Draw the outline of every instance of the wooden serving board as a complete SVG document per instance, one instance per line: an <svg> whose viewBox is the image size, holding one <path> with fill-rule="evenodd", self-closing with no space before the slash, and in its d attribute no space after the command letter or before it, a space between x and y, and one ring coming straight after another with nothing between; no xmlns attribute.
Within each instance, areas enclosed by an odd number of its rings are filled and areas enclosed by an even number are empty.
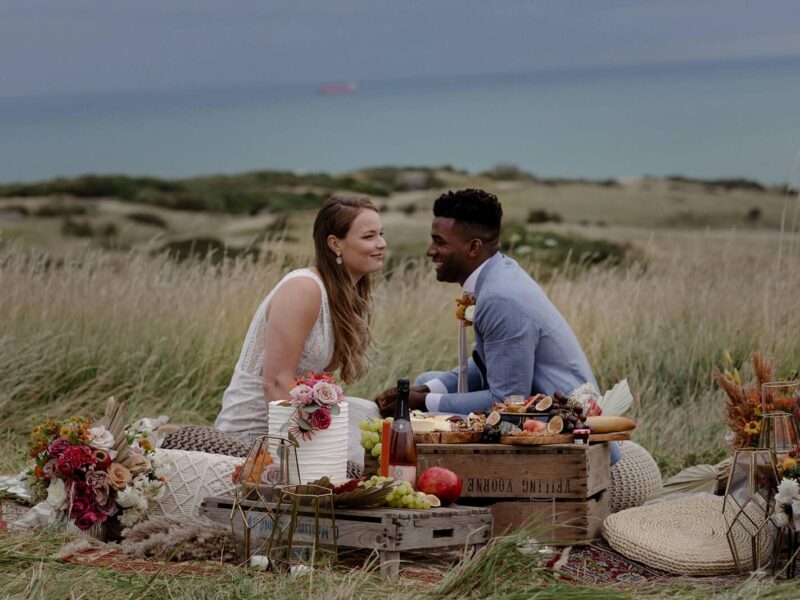
<svg viewBox="0 0 800 600"><path fill-rule="evenodd" d="M519 445L533 445L556 444L563 444L572 442L572 436L564 434L545 434L541 435L516 435L502 436L500 441L502 444Z"/></svg>
<svg viewBox="0 0 800 600"><path fill-rule="evenodd" d="M590 434L589 439L589 443L596 442L619 441L631 440L631 431L625 431L623 432L601 433L594 434Z"/></svg>
<svg viewBox="0 0 800 600"><path fill-rule="evenodd" d="M415 433L414 436L416 444L452 444L479 443L482 437L482 432L430 432L428 433Z"/></svg>
<svg viewBox="0 0 800 600"><path fill-rule="evenodd" d="M514 445L536 445L553 444L572 443L572 435L566 434L546 434L544 435L528 436L522 435L501 437L500 443ZM618 441L631 440L630 432L614 432L612 433L590 434L589 439L589 443L599 442Z"/></svg>

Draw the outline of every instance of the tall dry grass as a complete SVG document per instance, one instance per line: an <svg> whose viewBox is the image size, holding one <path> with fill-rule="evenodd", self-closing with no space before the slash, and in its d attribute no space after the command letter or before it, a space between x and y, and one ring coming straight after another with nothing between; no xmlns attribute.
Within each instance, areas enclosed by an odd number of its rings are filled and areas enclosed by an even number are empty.
<svg viewBox="0 0 800 600"><path fill-rule="evenodd" d="M206 263L176 263L162 257L86 252L56 264L43 257L7 249L0 251L0 426L6 447L16 441L43 415L62 416L75 413L98 413L109 394L130 402L130 416L167 414L177 422L209 422L215 417L253 311L266 293L289 267L305 264L287 259L267 264L243 260L216 266ZM712 370L726 348L742 363L755 347L771 352L783 373L800 366L800 269L795 236L763 232L671 232L657 233L641 244L646 263L622 269L571 272L568 265L543 287L576 330L603 388L626 376L636 396L634 411L640 425L635 437L656 455L667 473L691 462L718 460L725 452L720 393L713 387ZM455 321L451 316L458 287L436 283L427 263L410 263L393 273L377 288L374 325L379 348L368 376L346 392L370 398L402 375L452 367L456 353Z"/></svg>

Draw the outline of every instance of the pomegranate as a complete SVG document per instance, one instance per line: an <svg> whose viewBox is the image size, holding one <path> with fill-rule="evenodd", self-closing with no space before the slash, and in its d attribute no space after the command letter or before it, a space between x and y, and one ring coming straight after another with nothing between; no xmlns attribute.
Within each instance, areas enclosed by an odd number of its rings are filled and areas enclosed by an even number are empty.
<svg viewBox="0 0 800 600"><path fill-rule="evenodd" d="M457 500L461 494L462 486L462 480L457 474L450 470L442 467L432 467L425 470L421 475L418 481L418 489L427 494L432 494L438 497L441 501L442 505L447 505Z"/></svg>

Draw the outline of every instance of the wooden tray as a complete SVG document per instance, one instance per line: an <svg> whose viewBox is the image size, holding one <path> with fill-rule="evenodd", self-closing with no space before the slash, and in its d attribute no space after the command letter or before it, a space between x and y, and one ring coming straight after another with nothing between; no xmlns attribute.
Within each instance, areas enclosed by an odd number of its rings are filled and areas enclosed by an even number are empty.
<svg viewBox="0 0 800 600"><path fill-rule="evenodd" d="M623 441L631 439L631 431L627 431L623 432L601 433L594 434L590 434L589 438L589 442L591 442Z"/></svg>
<svg viewBox="0 0 800 600"><path fill-rule="evenodd" d="M572 436L565 434L544 434L542 435L516 435L502 436L500 440L500 444L519 445L533 445L556 444L572 443Z"/></svg>
<svg viewBox="0 0 800 600"><path fill-rule="evenodd" d="M556 444L571 443L573 440L571 434L543 434L545 435L529 436L518 435L516 436L505 436L501 437L500 443L512 445L535 445ZM618 441L631 440L630 432L612 432L614 433L592 434L589 437L589 443L598 442Z"/></svg>
<svg viewBox="0 0 800 600"><path fill-rule="evenodd" d="M414 436L416 444L453 444L476 443L480 442L483 434L478 431L470 431L466 432L441 432L415 433Z"/></svg>

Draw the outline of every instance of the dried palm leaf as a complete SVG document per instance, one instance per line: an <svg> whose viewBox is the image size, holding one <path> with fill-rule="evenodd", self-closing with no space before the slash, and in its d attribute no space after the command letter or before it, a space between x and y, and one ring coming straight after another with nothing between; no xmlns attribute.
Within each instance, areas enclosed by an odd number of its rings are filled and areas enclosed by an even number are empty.
<svg viewBox="0 0 800 600"><path fill-rule="evenodd" d="M103 425L112 435L114 439L114 444L113 448L117 453L115 461L123 464L128 454L128 445L125 433L125 420L127 405L126 403L118 403L113 396L108 399L104 415L100 420L99 424Z"/></svg>

